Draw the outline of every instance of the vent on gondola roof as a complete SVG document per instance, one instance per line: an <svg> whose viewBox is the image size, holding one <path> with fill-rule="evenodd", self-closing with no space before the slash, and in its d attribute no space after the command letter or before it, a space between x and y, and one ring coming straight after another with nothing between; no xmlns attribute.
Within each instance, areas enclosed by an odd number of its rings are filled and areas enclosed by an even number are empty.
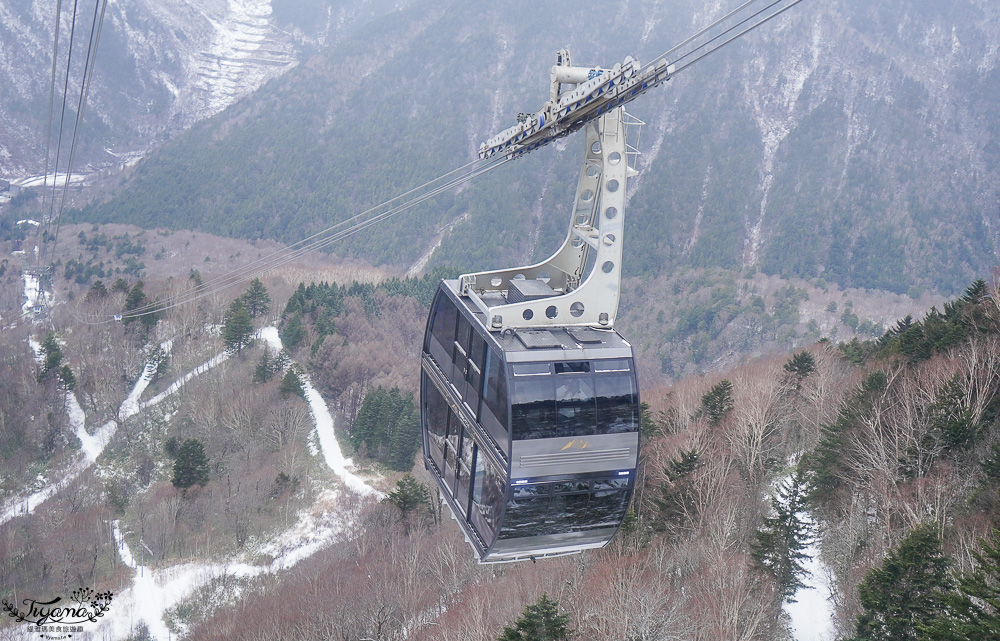
<svg viewBox="0 0 1000 641"><path fill-rule="evenodd" d="M530 349L557 348L562 347L562 343L548 329L541 329L537 330L520 330L516 331L516 335L523 345Z"/></svg>
<svg viewBox="0 0 1000 641"><path fill-rule="evenodd" d="M548 298L556 295L556 293L546 282L536 279L514 279L510 281L507 296L508 303L517 303Z"/></svg>
<svg viewBox="0 0 1000 641"><path fill-rule="evenodd" d="M600 332L592 328L586 327L579 327L577 328L568 328L567 330L576 341L582 344L599 344L604 342L604 338Z"/></svg>

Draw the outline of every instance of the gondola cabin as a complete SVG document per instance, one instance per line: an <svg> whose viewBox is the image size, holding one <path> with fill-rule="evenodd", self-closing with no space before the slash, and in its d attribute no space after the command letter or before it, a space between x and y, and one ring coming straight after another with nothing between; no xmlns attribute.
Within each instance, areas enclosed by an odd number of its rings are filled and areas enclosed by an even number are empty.
<svg viewBox="0 0 1000 641"><path fill-rule="evenodd" d="M585 127L586 143L569 230L561 247L547 260L533 265L469 274L440 282L427 322L421 364L421 417L424 460L453 514L482 562L503 562L566 554L606 545L620 528L633 492L639 452L639 396L632 348L613 327L619 302L626 179L629 175L625 112L618 107Z"/></svg>
<svg viewBox="0 0 1000 641"><path fill-rule="evenodd" d="M441 282L429 316L422 353L421 402L424 459L452 512L482 562L512 561L571 553L606 545L621 525L633 491L639 446L639 399L632 348L615 330L584 327L524 328L488 331L485 315L459 292L459 280Z"/></svg>

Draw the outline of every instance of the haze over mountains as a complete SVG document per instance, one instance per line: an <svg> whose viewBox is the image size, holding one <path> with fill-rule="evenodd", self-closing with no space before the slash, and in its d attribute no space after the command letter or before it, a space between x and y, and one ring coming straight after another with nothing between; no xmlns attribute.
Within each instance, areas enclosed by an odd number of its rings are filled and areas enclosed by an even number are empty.
<svg viewBox="0 0 1000 641"><path fill-rule="evenodd" d="M973 571L990 573L980 586L1000 585L1000 551L976 557L1000 520L1000 277L981 282L999 261L1000 9L994 0L810 0L631 104L645 126L637 140L639 177L631 181L620 329L635 348L643 401L642 456L630 518L610 547L574 557L496 567L478 566L436 496L403 496L402 473L427 483L420 456L384 465L377 446L418 445L413 419L381 431L382 443L361 442L361 407L396 399L399 419L417 417L420 344L430 296L440 272L509 265L545 256L563 239L583 142L578 135L529 155L331 248L358 261L313 256L265 275L242 294L236 287L119 323L113 315L173 296L203 293L214 280L300 239L471 161L481 141L543 103L555 49L568 46L578 64L612 65L631 54L646 62L729 10L734 3L637 1L618 4L296 0L294 7L266 0L120 0L110 5L77 164L91 184L72 197L95 202L70 213L54 258L51 307L34 310L30 294L46 286L29 265L39 199L16 198L0 208L0 593L49 599L80 584L116 593L101 638L494 640L541 594L557 598L578 638L805 640L784 599L814 591L822 606L805 617L842 637L881 639L875 623L904 625L909 638L927 640L925 622L954 632L961 616L940 599ZM0 1L0 179L42 173L52 24L48 8L33 0ZM813 576L784 572L799 552L825 567ZM26 638L38 632L5 616L0 637ZM423 278L391 279L417 265ZM200 480L187 485L182 469L197 468ZM910 575L929 579L914 596Z"/></svg>
<svg viewBox="0 0 1000 641"><path fill-rule="evenodd" d="M628 271L650 275L684 266L755 267L767 272L903 293L917 285L952 295L996 264L998 243L998 161L1000 9L988 1L870 3L844 0L802 3L773 23L686 71L629 108L647 124L639 139L641 177L632 184ZM304 5L294 17L268 6L220 9L219 21L205 13L181 32L168 5L117 12L109 22L92 116L98 131L86 134L91 163L104 147L137 150L230 102L268 77L277 76L260 90L155 150L109 201L75 215L78 220L131 222L147 226L195 227L218 233L294 241L470 160L481 141L545 99L547 70L557 48L568 45L577 63L610 65L630 54L647 61L729 9L721 4L633 2L609 16L606 6L562 2L481 6L418 2L391 8L374 3L353 11L336 4ZM546 253L561 236L580 145L572 139L495 173L335 250L406 267L426 251L440 228L453 223L431 262L467 266L493 265ZM14 59L8 46L6 71L27 69L35 74L16 82L20 103L9 98L3 114L11 132L26 128L26 104L44 104L47 67ZM38 143L7 147L3 171L39 166ZM3 41L32 42L39 60L50 43L20 35ZM6 24L32 24L38 11ZM224 34L233 34L230 53L221 49Z"/></svg>

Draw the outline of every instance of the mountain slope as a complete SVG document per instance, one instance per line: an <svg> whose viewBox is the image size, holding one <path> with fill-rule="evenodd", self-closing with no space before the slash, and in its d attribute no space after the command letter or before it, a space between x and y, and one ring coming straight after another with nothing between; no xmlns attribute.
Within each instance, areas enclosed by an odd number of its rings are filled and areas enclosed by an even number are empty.
<svg viewBox="0 0 1000 641"><path fill-rule="evenodd" d="M855 0L804 4L635 102L631 111L648 123L640 141L642 175L632 183L627 266L632 273L653 274L683 266L756 267L770 273L834 281L842 285L904 292L916 285L951 294L995 264L1000 236L997 226L998 73L1000 11L988 1L966 0L942 8L930 3L898 0L874 5ZM416 4L383 17L194 130L143 163L133 180L110 202L84 210L79 219L176 226L193 225L214 232L295 240L462 164L485 138L510 123L517 112L537 108L545 98L546 72L556 48L568 45L578 63L610 64L631 53L648 60L720 14L723 7L686 3L668 8L656 2L633 3L608 22L601 7L554 2L525 11ZM431 261L470 265L496 265L546 254L562 236L580 143L572 138L485 177L401 222L387 224L337 251L403 264L414 262L441 226L461 218L446 236Z"/></svg>
<svg viewBox="0 0 1000 641"><path fill-rule="evenodd" d="M337 41L359 25L406 3L381 1L343 2L336 0L312 0L291 5L263 0L236 0L200 2L138 0L130 3L109 2L104 18L93 81L88 100L75 169L84 173L132 159L258 89L268 80L281 75L318 47ZM56 4L30 0L1 0L0 5L0 81L6 89L0 96L0 178L15 179L43 173L44 167ZM72 67L66 100L70 110L64 136L69 139L93 15L93 6L80 4L73 36ZM54 128L58 126L73 4L62 2ZM66 171L64 155L59 170ZM53 156L57 133L52 136Z"/></svg>

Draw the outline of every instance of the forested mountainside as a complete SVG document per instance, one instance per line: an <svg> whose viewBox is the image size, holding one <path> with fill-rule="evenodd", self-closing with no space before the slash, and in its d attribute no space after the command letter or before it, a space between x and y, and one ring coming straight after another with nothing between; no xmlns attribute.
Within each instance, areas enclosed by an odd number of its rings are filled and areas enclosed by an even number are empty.
<svg viewBox="0 0 1000 641"><path fill-rule="evenodd" d="M646 123L638 143L640 176L631 183L626 268L633 274L656 275L687 267L747 269L900 293L920 286L953 296L997 262L998 174L1000 7L988 0L960 0L956 2L835 0L804 3L633 103L629 110ZM217 116L204 121L142 162L109 200L74 214L78 220L129 222L146 226L192 227L224 234L295 241L471 160L481 141L513 122L517 112L536 110L547 96L547 72L557 48L568 46L578 64L612 64L631 54L648 61L731 8L720 3L635 1L610 17L604 5L569 3L471 5L418 2L375 18ZM581 143L573 138L500 169L334 249L340 253L409 267L443 235L430 263L488 267L547 255L563 235Z"/></svg>
<svg viewBox="0 0 1000 641"><path fill-rule="evenodd" d="M92 229L89 225L66 230L83 247L95 246L114 281L71 282L52 313L53 327L29 341L30 323L6 319L21 304L22 276L10 260L0 266L0 381L0 590L4 599L67 594L81 585L114 596L94 635L111 639L429 639L489 641L516 639L515 625L544 620L570 639L787 640L802 622L788 601L818 593L807 617L844 639L995 639L998 611L970 608L969 598L994 598L999 573L997 492L1000 487L1000 284L976 281L959 297L922 316L902 318L877 339L837 344L826 341L644 391L643 447L632 513L611 546L571 557L500 566L478 566L457 525L441 509L416 453L416 384L422 323L439 273L408 279L389 278L348 264L299 263L230 295L216 295L127 323L82 323L172 293L196 291L213 277L260 257L265 245L226 245L203 234ZM124 268L133 255L115 248L162 244L158 268L142 282ZM28 628L5 615L0 633L21 639ZM775 297L781 309L805 304L792 292ZM210 247L216 255L190 267Z"/></svg>
<svg viewBox="0 0 1000 641"><path fill-rule="evenodd" d="M272 4L270 0L248 0L196 2L138 0L108 3L101 30L96 69L90 89L74 169L85 174L134 160L197 121L214 114L296 65L318 48L336 42L359 25L402 6L406 2L321 0ZM46 0L2 0L0 6L0 82L6 88L0 96L0 179L14 180L42 174L45 169L46 131L49 106L57 2ZM74 40L67 123L75 117L90 25L93 21L94 6L79 6ZM61 104L66 55L70 45L72 6L59 3L65 13L61 17L56 105ZM58 170L65 172L65 154ZM67 124L67 138L73 128ZM58 116L52 126L58 128Z"/></svg>

